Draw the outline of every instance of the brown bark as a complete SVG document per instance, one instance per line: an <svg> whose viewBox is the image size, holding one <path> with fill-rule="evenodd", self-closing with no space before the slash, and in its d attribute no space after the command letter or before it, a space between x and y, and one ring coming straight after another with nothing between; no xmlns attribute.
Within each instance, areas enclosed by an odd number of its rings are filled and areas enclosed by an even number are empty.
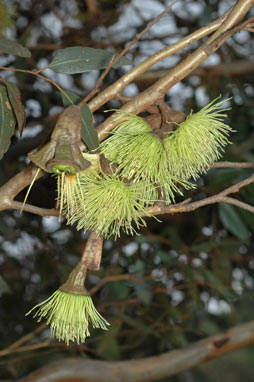
<svg viewBox="0 0 254 382"><path fill-rule="evenodd" d="M234 350L254 344L254 320L245 324L239 325L225 332L199 341L183 349L171 351L160 355L139 360L121 361L112 362L82 359L83 358L70 358L55 362L40 369L23 378L19 382L100 382L142 382L157 381L163 378L171 376L192 368L200 364L221 356Z"/></svg>

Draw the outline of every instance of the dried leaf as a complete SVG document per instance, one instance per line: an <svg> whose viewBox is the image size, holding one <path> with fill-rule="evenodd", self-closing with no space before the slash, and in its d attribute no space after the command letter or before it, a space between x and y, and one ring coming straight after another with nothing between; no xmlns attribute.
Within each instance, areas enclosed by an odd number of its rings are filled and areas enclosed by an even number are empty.
<svg viewBox="0 0 254 382"><path fill-rule="evenodd" d="M24 130L26 120L25 109L21 101L21 96L20 92L18 88L15 84L10 82L6 82L8 96L17 120L18 127L20 134L20 136L22 136L23 128Z"/></svg>
<svg viewBox="0 0 254 382"><path fill-rule="evenodd" d="M6 89L5 87L0 85L0 159L2 158L4 154L8 149L10 145L11 141L11 138L14 133L15 127L15 123L16 123L14 114L8 98Z"/></svg>

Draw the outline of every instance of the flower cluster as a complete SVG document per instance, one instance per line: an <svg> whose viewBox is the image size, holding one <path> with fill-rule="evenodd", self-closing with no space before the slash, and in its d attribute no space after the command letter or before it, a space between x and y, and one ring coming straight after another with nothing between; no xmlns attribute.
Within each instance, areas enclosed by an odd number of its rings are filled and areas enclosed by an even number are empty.
<svg viewBox="0 0 254 382"><path fill-rule="evenodd" d="M191 113L184 122L176 125L177 129L174 131L163 131L163 138L159 137L152 129L146 121L140 117L124 112L119 111L120 116L117 128L108 139L103 142L100 146L100 151L109 160L117 164L117 170L120 175L125 178L138 180L143 179L160 185L164 191L166 204L174 200L174 194L179 191L179 185L187 189L193 187L193 184L189 182L190 178L197 179L201 173L208 171L210 165L222 155L220 153L225 145L229 143L227 136L233 130L222 121L226 117L225 110L220 109L221 104L226 101L218 101L216 99L195 114Z"/></svg>
<svg viewBox="0 0 254 382"><path fill-rule="evenodd" d="M220 109L222 102L215 100L195 114L191 113L181 124L175 123L176 130L162 129L158 132L153 130L145 120L133 114L119 111L118 126L111 136L100 145L98 154L80 154L75 164L80 167L72 167L70 159L66 166L59 163L59 158L51 159L51 170L56 174L58 183L58 193L57 204L61 215L65 216L68 224L76 224L77 229L92 230L98 235L119 237L121 229L129 234L136 233L136 229L147 224L143 218L150 215L147 208L159 200L169 204L173 201L175 193L180 193L180 188L193 188L190 178L197 179L201 173L206 172L214 161L220 158L222 149L229 143L227 135L233 130L222 121L226 118L225 110ZM41 319L46 318L52 333L57 339L66 341L68 346L70 341L83 342L90 335L89 324L94 328L107 329L108 322L97 312L89 295L84 286L87 265L83 260L74 269L65 283L46 300L33 308L28 314L36 310L34 317ZM109 163L109 169L104 171L100 161L103 155Z"/></svg>
<svg viewBox="0 0 254 382"><path fill-rule="evenodd" d="M61 213L67 217L67 224L76 224L77 229L93 229L98 235L102 233L107 237L111 236L118 237L121 229L128 234L136 233L136 229L146 224L143 217L148 216L147 208L159 200L169 203L173 202L176 193L181 193L182 188L186 189L195 187L189 178L195 179L208 170L211 164L220 157L224 146L229 143L227 136L233 130L222 121L226 118L225 110L220 109L222 102L215 100L196 113L191 113L183 123L175 124L176 131L165 130L157 134L144 119L130 113L118 111L119 115L118 125L112 135L101 144L99 148L100 155L104 155L110 164L110 173L105 173L101 168L98 154L85 154L85 159L91 161L92 165L83 171L68 175L64 173L58 176L58 205Z"/></svg>

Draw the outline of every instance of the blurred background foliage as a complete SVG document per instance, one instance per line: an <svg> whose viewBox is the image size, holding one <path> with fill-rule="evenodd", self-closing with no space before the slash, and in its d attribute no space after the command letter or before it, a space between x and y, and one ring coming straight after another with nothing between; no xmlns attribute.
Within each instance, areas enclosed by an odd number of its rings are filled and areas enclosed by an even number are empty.
<svg viewBox="0 0 254 382"><path fill-rule="evenodd" d="M254 215L230 205L218 204L202 208L192 213L160 216L161 223L150 219L137 237L122 236L117 241L105 240L101 271L88 273L88 287L96 292L93 297L96 306L111 324L108 332L94 330L84 345L66 345L49 339L49 331L44 326L16 351L7 355L0 351L0 377L9 381L20 377L52 361L75 355L96 359L117 360L142 358L185 346L200 339L217 333L237 324L253 319L254 313L253 275L254 271L253 245ZM23 44L32 51L32 58L27 60L6 55L0 56L0 66L31 69L47 67L57 49L76 45L107 49L118 52L159 13L169 4L163 0L140 1L136 0L74 0L68 1L0 0L0 34ZM77 262L83 249L87 234L65 225L64 219L42 218L32 214L9 210L1 212L0 227L0 316L1 348L5 349L13 343L37 328L39 324L25 314L32 306L46 298L57 289ZM198 70L168 92L166 99L171 106L187 113L197 110L219 95L233 98L227 104L231 109L228 113L228 121L235 131L231 138L232 144L226 150L222 160L237 161L254 161L253 139L254 115L253 101L254 89L253 70L244 64L254 61L253 38L249 32L243 31L230 38L217 53L212 55L202 66L203 73ZM44 81L27 74L2 71L1 75L8 80L15 81L20 88L27 115L27 126L22 137L17 134L13 137L11 146L0 165L0 182L4 183L27 165L26 154L45 141L63 107L60 93ZM229 0L182 1L178 0L171 13L154 26L127 55L135 65L159 50L216 18L236 2ZM208 381L253 381L253 348L247 348L165 380L171 382ZM249 176L252 172L247 169L214 169L198 180L197 190L184 194L196 200L211 195ZM65 89L70 90L83 97L92 89L100 73L96 71L71 76L46 70L43 74L53 79ZM55 179L47 175L34 184L28 203L49 208L55 206ZM180 53L166 59L152 68L150 82L155 81L160 72L175 65L198 45L194 44ZM132 98L149 85L143 76L135 82L127 86L123 94ZM254 184L242 189L237 197L247 203L254 204ZM120 107L121 103L114 98L94 115L97 124L105 119L103 110ZM111 84L130 68L125 67L112 70L105 80L103 86ZM217 74L209 75L211 66L217 67ZM228 72L219 71L223 64L228 66ZM25 189L17 198L24 199ZM238 71L231 70L234 64Z"/></svg>

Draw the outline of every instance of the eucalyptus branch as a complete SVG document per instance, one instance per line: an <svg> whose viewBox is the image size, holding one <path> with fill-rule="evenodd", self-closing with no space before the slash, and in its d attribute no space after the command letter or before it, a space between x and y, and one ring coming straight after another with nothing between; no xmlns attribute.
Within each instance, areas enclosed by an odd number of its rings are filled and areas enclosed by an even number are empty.
<svg viewBox="0 0 254 382"><path fill-rule="evenodd" d="M240 189L254 182L254 175L251 175L250 177L234 185L229 187L215 195L206 198L195 202L187 203L181 203L173 205L167 206L158 203L151 207L147 209L147 212L153 215L160 215L168 213L172 214L177 213L188 212L193 211L201 207L215 203L222 202L235 205L250 212L254 213L254 207L248 204L232 198L227 196L230 194L239 192Z"/></svg>
<svg viewBox="0 0 254 382"><path fill-rule="evenodd" d="M104 90L98 95L89 102L89 108L94 112L111 99L115 97L116 94L121 92L128 84L132 82L151 67L165 58L170 56L176 53L186 47L190 45L213 32L222 24L230 12L232 8L226 12L226 13L209 24L190 34L181 40L174 44L161 50L150 57L124 75L114 83L108 87Z"/></svg>
<svg viewBox="0 0 254 382"><path fill-rule="evenodd" d="M14 209L31 213L44 217L55 216L59 216L59 210L58 210L54 208L50 209L42 208L32 205L25 203L25 204L21 202L15 201L11 201L11 207L8 207Z"/></svg>
<svg viewBox="0 0 254 382"><path fill-rule="evenodd" d="M216 162L211 165L211 168L254 168L254 162L235 162L223 161L221 162Z"/></svg>
<svg viewBox="0 0 254 382"><path fill-rule="evenodd" d="M13 199L26 187L30 185L34 178L38 169L31 163L23 170L12 178L2 186L0 188L0 210L13 209L21 210L32 213L42 216L59 216L59 211L55 209L47 209L41 208L28 204L24 204ZM36 178L37 179L44 175L43 171L40 171Z"/></svg>
<svg viewBox="0 0 254 382"><path fill-rule="evenodd" d="M245 0L247 1L240 0L233 9L219 29L203 44L200 47L174 68L165 76L123 106L121 110L137 114L139 113L148 106L156 102L157 99L164 97L167 91L196 68L203 62L223 44L225 40L238 31L249 26L246 22L233 28L235 20L238 20L245 16L245 15L253 4L253 0ZM96 128L99 136L100 141L106 138L115 126L118 115L115 113ZM225 33L225 27L230 28Z"/></svg>
<svg viewBox="0 0 254 382"><path fill-rule="evenodd" d="M91 92L80 102L79 106L81 107L86 103L98 92L99 88L100 85L113 66L119 61L121 57L127 53L132 47L134 45L139 41L141 37L149 31L152 27L154 25L165 15L170 11L172 6L175 4L176 0L173 0L168 7L155 18L141 33L137 34L133 40L123 49L121 53L110 62L96 83L95 86Z"/></svg>
<svg viewBox="0 0 254 382"><path fill-rule="evenodd" d="M11 179L0 188L0 210L12 209L21 210L39 215L40 216L59 216L59 211L53 208L49 209L42 208L28 204L24 204L13 199L26 187L30 185L34 177L37 170L36 166L30 164L27 168L23 170ZM209 198L193 203L189 203L190 199L184 201L173 205L167 206L156 204L148 209L149 213L156 215L167 213L174 213L191 211L190 206L194 206L196 209L205 205L220 202L224 202L236 205L251 212L254 212L254 207L250 206L247 204L231 198L226 197L229 193L238 192L241 187L253 182L252 178L253 176L251 177L242 182L241 182L234 186L232 186L235 191L231 191L230 187L220 193ZM254 162L229 162L218 162L211 165L211 168L254 168ZM37 177L38 178L44 175L42 170ZM239 190L237 187L240 185Z"/></svg>
<svg viewBox="0 0 254 382"><path fill-rule="evenodd" d="M182 349L175 350L162 354L138 360L118 361L105 361L91 360L75 357L54 362L32 373L26 377L18 381L21 382L54 382L62 380L85 380L105 382L109 381L114 382L122 381L125 382L129 381L136 382L158 381L167 377L172 376L201 364L209 360L217 358L230 352L253 344L254 321L236 326L222 333L198 341Z"/></svg>

